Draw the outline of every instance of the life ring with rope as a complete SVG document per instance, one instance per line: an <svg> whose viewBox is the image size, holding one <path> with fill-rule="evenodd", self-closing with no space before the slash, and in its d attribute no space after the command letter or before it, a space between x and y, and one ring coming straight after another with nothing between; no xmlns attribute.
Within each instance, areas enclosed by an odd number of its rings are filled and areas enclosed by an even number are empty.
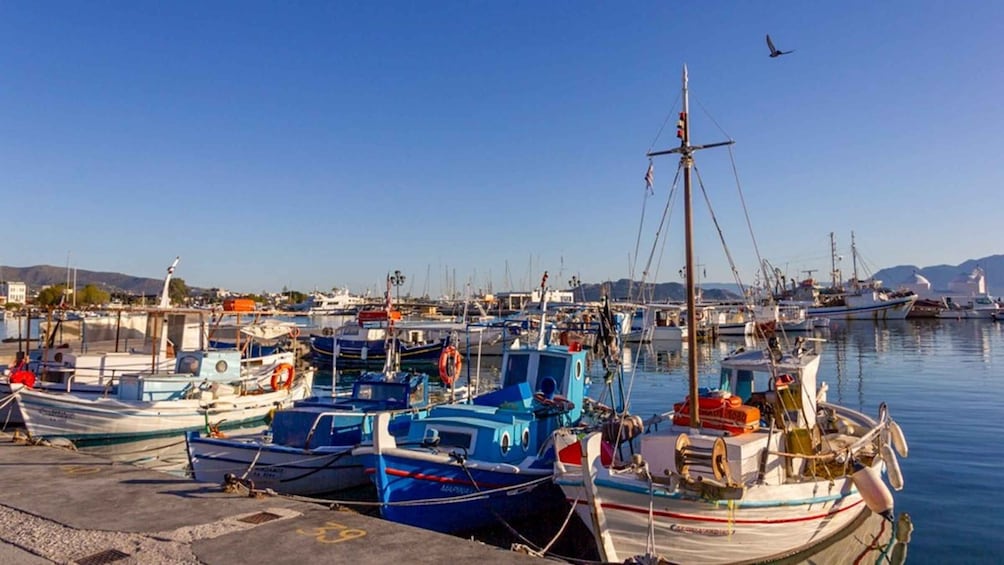
<svg viewBox="0 0 1004 565"><path fill-rule="evenodd" d="M451 387L460 374L462 366L462 357L456 347L452 345L446 345L442 351L439 360L439 377L444 384Z"/></svg>
<svg viewBox="0 0 1004 565"><path fill-rule="evenodd" d="M273 391L278 391L282 389L289 391L291 387L295 376L295 370L294 366L288 363L281 363L272 371L270 386ZM280 380L283 373L287 374L287 377L285 381Z"/></svg>
<svg viewBox="0 0 1004 565"><path fill-rule="evenodd" d="M289 331L289 336L292 337L290 338L295 340L299 338L300 334L300 329L296 326L292 326Z"/></svg>

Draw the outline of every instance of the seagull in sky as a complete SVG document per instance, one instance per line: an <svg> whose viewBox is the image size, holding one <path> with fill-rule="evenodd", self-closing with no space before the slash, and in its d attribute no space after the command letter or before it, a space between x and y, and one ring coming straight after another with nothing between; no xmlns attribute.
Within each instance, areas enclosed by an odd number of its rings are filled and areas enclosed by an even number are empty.
<svg viewBox="0 0 1004 565"><path fill-rule="evenodd" d="M766 34L766 40L767 44L770 50L770 57L773 58L786 54L792 53L795 50L785 51L781 51L777 49L771 39L770 34Z"/></svg>

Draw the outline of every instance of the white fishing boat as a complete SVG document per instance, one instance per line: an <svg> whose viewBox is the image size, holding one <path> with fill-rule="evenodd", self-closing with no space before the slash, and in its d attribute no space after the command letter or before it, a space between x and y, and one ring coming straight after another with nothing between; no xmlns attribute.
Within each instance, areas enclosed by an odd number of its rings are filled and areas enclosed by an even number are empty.
<svg viewBox="0 0 1004 565"><path fill-rule="evenodd" d="M801 551L841 532L868 510L892 519L893 497L881 478L884 468L894 489L903 487L895 452L905 457L908 449L902 433L882 404L877 418L826 402L826 385L817 383L820 355L810 346L819 342L797 340L793 348L783 349L778 339L770 339L768 348L737 352L723 359L717 390L698 389L696 335L688 336L689 396L670 411L648 422L648 431L634 439L634 455L629 461L609 456L621 434L592 433L581 440L575 430L565 429L555 433L555 448L559 455L554 478L595 538L602 562L732 563L770 561ZM684 182L684 205L690 213L690 171L695 150L730 144L691 145L688 120L687 71L684 67L679 148L650 154L680 153ZM692 271L692 227L688 221L685 232L688 273ZM688 312L694 312L694 279L687 277Z"/></svg>
<svg viewBox="0 0 1004 565"><path fill-rule="evenodd" d="M176 359L175 372L168 374L137 374L120 376L116 385L105 394L96 395L91 391L66 392L34 388L25 383L13 383L11 387L29 435L38 438L65 438L78 444L113 443L179 434L196 429L212 430L234 428L263 422L272 410L283 408L308 395L313 377L312 369L295 372L292 352L271 365L244 368L239 350L182 352Z"/></svg>
<svg viewBox="0 0 1004 565"><path fill-rule="evenodd" d="M840 270L836 266L836 245L831 231L831 243L833 268L832 272L833 278L831 286L827 288L822 287L812 278L805 279L797 286L787 292L781 304L804 306L809 317L848 321L857 320L900 320L905 319L918 299L917 293L907 290L892 291L883 287L882 282L874 279L860 279L858 275L858 254L852 231L851 253L853 262L853 277L846 285L841 282Z"/></svg>

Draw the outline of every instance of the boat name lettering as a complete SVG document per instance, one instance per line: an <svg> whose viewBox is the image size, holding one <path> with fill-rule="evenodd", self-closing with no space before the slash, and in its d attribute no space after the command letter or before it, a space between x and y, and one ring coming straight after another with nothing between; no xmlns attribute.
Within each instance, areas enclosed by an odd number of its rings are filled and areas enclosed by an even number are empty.
<svg viewBox="0 0 1004 565"><path fill-rule="evenodd" d="M54 419L67 420L72 418L72 414L66 411L56 409L46 408L42 408L38 410L40 414Z"/></svg>
<svg viewBox="0 0 1004 565"><path fill-rule="evenodd" d="M686 526L678 524L674 524L669 527L673 531L686 533L721 537L730 535L729 529L707 528Z"/></svg>
<svg viewBox="0 0 1004 565"><path fill-rule="evenodd" d="M444 484L441 488L441 492L448 493L465 494L469 494L474 492L472 488L463 486Z"/></svg>

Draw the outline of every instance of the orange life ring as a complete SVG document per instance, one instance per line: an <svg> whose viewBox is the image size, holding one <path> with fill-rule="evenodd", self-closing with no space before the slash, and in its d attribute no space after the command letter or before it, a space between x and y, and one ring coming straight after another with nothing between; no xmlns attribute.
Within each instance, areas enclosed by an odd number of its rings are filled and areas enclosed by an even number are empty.
<svg viewBox="0 0 1004 565"><path fill-rule="evenodd" d="M294 366L288 363L281 363L273 371L270 384L273 391L278 391L281 389L290 390L295 374ZM280 376L282 373L286 373L287 377L285 381L280 381Z"/></svg>
<svg viewBox="0 0 1004 565"><path fill-rule="evenodd" d="M295 339L299 338L300 334L300 329L296 326L292 326L290 329L289 334L291 338L295 340Z"/></svg>
<svg viewBox="0 0 1004 565"><path fill-rule="evenodd" d="M461 371L462 365L462 358L456 347L449 345L443 348L439 361L439 375L442 382L450 387L458 377Z"/></svg>

